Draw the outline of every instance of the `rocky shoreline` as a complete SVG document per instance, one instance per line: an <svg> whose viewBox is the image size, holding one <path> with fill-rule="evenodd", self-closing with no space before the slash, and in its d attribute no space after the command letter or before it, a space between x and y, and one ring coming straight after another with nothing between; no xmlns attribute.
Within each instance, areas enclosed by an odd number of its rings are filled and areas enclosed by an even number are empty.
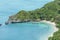
<svg viewBox="0 0 60 40"><path fill-rule="evenodd" d="M10 16L7 22L5 22L6 25L12 23L21 23L32 22L39 22L41 20L39 19L33 19L35 20L30 19L26 19L22 20L14 18L11 16Z"/></svg>

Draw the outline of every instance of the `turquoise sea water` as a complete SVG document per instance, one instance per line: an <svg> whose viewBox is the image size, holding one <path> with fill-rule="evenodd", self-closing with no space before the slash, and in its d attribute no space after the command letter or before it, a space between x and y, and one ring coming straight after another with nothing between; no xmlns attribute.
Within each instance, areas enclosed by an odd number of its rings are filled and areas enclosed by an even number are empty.
<svg viewBox="0 0 60 40"><path fill-rule="evenodd" d="M15 24L3 25L0 27L0 40L47 40L48 36L49 35L53 33L54 31L54 27L51 27L53 26L46 23L40 23L42 22L37 23L33 23L29 22L31 23L21 23L17 24L19 23ZM0 23L2 24L6 23L4 22L7 21L9 16L12 15L16 14L17 12L23 9L24 10L33 10L37 8L41 8L43 6L47 3L53 0L0 0Z"/></svg>
<svg viewBox="0 0 60 40"><path fill-rule="evenodd" d="M49 35L53 33L54 31L54 29L51 24L50 26L49 24L40 22L41 23L18 23L20 24L16 23L18 24L13 24L5 25L1 27L0 28L0 40L47 40Z"/></svg>

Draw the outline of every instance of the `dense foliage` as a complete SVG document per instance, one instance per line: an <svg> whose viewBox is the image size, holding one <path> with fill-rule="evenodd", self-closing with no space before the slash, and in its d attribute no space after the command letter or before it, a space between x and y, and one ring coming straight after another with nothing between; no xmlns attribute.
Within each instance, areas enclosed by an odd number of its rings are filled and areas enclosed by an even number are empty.
<svg viewBox="0 0 60 40"><path fill-rule="evenodd" d="M19 11L16 15L10 17L10 19L15 20L21 20L26 21L24 20L29 21L27 20L33 21L37 21L44 20L51 21L56 23L56 27L58 27L59 29L59 31L55 32L53 37L49 37L49 39L47 40L60 40L60 4L60 0L57 0L53 1L49 3L48 3L43 7L42 8L30 11L27 11L23 10Z"/></svg>

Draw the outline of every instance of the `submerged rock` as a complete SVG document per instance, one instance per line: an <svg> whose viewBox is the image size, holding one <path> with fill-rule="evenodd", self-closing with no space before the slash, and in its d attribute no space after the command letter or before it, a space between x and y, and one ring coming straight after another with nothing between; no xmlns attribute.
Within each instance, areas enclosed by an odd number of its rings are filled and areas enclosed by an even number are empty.
<svg viewBox="0 0 60 40"><path fill-rule="evenodd" d="M5 21L5 25L8 25L10 23L6 22Z"/></svg>
<svg viewBox="0 0 60 40"><path fill-rule="evenodd" d="M5 25L7 25L11 23L12 22L9 21L5 22Z"/></svg>
<svg viewBox="0 0 60 40"><path fill-rule="evenodd" d="M3 25L1 24L0 24L1 27Z"/></svg>

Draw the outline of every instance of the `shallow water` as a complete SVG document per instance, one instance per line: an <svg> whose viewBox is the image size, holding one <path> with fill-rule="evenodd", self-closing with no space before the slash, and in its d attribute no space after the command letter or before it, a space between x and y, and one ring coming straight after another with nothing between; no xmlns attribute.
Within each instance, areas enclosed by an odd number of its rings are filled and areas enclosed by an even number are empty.
<svg viewBox="0 0 60 40"><path fill-rule="evenodd" d="M2 25L0 28L0 40L47 40L48 36L54 32L54 27L51 27L53 26L45 23L38 22L40 23L22 23L16 24ZM45 6L43 5L53 0L0 0L0 23L2 24L6 23L4 22L7 21L9 16L12 15L16 14L18 11L23 10L33 10L37 8L42 8L40 7Z"/></svg>
<svg viewBox="0 0 60 40"><path fill-rule="evenodd" d="M25 23L13 24L5 25L1 27L0 28L0 40L47 40L49 35L53 33L54 31L54 27L53 29L52 25L45 23L40 23L42 22L38 23Z"/></svg>

